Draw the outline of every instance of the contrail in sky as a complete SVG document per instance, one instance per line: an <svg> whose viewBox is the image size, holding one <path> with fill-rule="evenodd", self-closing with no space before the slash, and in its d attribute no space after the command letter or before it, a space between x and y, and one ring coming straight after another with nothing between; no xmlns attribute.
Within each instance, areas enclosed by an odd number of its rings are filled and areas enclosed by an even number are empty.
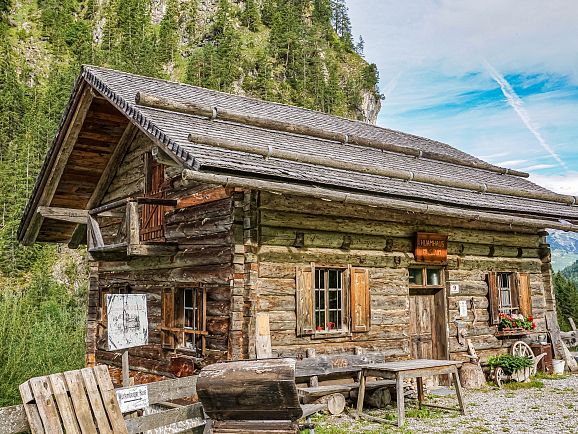
<svg viewBox="0 0 578 434"><path fill-rule="evenodd" d="M566 170L568 170L568 166L566 164L546 141L543 137L538 129L532 122L529 114L525 108L523 102L505 78L491 65L485 60L483 61L491 76L499 85L503 94L506 98L508 103L513 109L524 124L537 140L542 147L558 162L560 166Z"/></svg>

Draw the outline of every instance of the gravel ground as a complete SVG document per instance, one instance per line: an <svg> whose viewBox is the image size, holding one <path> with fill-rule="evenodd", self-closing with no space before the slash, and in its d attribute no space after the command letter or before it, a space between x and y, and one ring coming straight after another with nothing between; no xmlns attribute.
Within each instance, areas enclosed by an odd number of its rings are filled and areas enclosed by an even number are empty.
<svg viewBox="0 0 578 434"><path fill-rule="evenodd" d="M465 391L465 398L468 416L461 416L456 412L443 412L435 410L417 410L412 401L406 400L406 426L401 429L360 420L355 421L345 414L339 417L321 416L317 421L316 434L363 433L462 433L466 434L487 433L578 433L578 375L569 375L558 379L540 379L537 386L542 382L544 386L516 390L491 388ZM443 405L456 405L455 396L441 397L433 397L429 395L428 402ZM372 410L370 414L381 417L394 415L395 408L383 410Z"/></svg>

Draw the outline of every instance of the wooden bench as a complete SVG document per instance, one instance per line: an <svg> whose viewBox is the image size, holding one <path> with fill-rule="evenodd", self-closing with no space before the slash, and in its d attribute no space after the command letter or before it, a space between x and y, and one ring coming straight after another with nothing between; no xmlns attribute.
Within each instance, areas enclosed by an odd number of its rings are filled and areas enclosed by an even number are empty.
<svg viewBox="0 0 578 434"><path fill-rule="evenodd" d="M332 384L313 387L302 388L298 389L299 395L302 399L303 403L307 404L315 401L321 397L337 393L343 394L346 398L349 397L352 391L358 391L360 384L358 381L353 383L341 384ZM395 380L376 380L367 382L365 390L368 391L391 386L395 386Z"/></svg>
<svg viewBox="0 0 578 434"><path fill-rule="evenodd" d="M360 365L375 363L383 363L385 359L385 354L377 352L362 354L337 354L316 356L314 350L307 350L308 357L296 361L296 383L307 383L307 387L299 387L298 391L301 399L304 404L315 402L323 397L336 394L341 394L346 398L355 398L354 394L359 390L359 377L361 370ZM366 390L370 391L395 385L395 381L388 380L367 381ZM322 382L332 380L349 380L356 381L343 384L318 384Z"/></svg>

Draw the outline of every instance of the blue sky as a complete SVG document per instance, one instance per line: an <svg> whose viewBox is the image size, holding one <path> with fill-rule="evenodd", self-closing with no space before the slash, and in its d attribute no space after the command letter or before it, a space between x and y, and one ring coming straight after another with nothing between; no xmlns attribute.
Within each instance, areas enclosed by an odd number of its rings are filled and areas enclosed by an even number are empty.
<svg viewBox="0 0 578 434"><path fill-rule="evenodd" d="M366 60L377 64L380 74L380 88L385 97L378 121L379 125L440 140L492 163L529 172L533 181L559 192L578 195L578 2L571 0L405 0L347 0L354 33L364 37Z"/></svg>

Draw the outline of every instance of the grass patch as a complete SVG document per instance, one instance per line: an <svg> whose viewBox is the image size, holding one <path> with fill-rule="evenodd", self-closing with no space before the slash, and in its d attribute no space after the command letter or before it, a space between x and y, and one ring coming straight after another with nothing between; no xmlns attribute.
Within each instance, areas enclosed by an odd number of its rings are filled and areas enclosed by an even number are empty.
<svg viewBox="0 0 578 434"><path fill-rule="evenodd" d="M503 384L503 388L507 390L512 390L527 389L538 388L540 389L545 387L544 383L542 381L535 379L530 380L532 381L526 382L510 382Z"/></svg>
<svg viewBox="0 0 578 434"><path fill-rule="evenodd" d="M14 286L0 284L0 359L0 407L20 403L18 385L32 377L84 367L86 310L86 287L75 289L73 285L68 286L56 282L45 270L50 270L50 262L40 263L42 267L34 272L30 284L13 290Z"/></svg>
<svg viewBox="0 0 578 434"><path fill-rule="evenodd" d="M568 378L571 375L567 374L551 374L538 371L534 377L533 376L534 379L543 380L560 380Z"/></svg>

